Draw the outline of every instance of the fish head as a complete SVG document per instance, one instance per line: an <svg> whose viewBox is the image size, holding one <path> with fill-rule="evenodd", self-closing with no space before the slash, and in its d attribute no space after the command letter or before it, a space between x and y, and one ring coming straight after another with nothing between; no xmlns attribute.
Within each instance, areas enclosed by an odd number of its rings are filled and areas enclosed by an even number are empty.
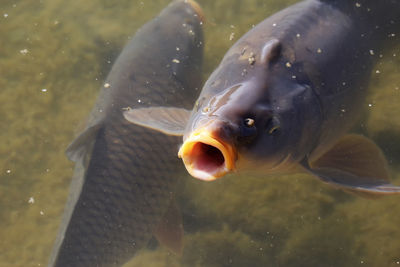
<svg viewBox="0 0 400 267"><path fill-rule="evenodd" d="M236 170L248 167L261 166L272 170L280 168L303 151L304 132L309 132L307 121L310 109L309 104L316 99L309 86L292 79L284 65L278 63L273 66L268 66L255 64L248 68L249 63L225 58L219 68L214 72L206 83L197 102L187 125L179 155L183 160L187 169L192 176L207 181L216 179ZM245 68L249 69L246 75L242 75Z"/></svg>

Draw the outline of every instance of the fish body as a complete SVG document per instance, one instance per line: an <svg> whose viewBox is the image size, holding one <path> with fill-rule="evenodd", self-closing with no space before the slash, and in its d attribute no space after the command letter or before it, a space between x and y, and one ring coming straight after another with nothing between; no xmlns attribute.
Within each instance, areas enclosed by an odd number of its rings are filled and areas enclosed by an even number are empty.
<svg viewBox="0 0 400 267"><path fill-rule="evenodd" d="M230 48L220 64L207 80L187 122L180 124L184 142L178 153L190 174L197 178L209 181L237 171L248 169L264 173L300 167L310 172L325 182L348 190L374 194L391 194L400 192L400 187L391 185L388 179L386 161L381 151L370 139L356 135L345 135L360 116L367 92L369 77L376 58L371 55L371 51L380 51L387 46L390 33L399 32L400 2L388 0L379 3L372 1L329 1L307 0L289 7L268 18L249 31ZM142 117L150 117L150 108L128 112L125 117L137 125Z"/></svg>
<svg viewBox="0 0 400 267"><path fill-rule="evenodd" d="M75 175L71 186L69 199L65 210L63 219L50 261L49 266L59 267L120 266L127 261L141 248L145 246L162 221L162 217L171 209L171 201L179 176L184 170L176 158L176 148L179 143L179 138L165 135L132 124L125 120L122 114L127 107L131 108L154 105L192 107L197 94L196 90L201 84L202 41L201 9L194 1L174 1L154 19L143 26L123 50L113 66L92 112L86 129L70 146L67 151L68 156L76 162Z"/></svg>

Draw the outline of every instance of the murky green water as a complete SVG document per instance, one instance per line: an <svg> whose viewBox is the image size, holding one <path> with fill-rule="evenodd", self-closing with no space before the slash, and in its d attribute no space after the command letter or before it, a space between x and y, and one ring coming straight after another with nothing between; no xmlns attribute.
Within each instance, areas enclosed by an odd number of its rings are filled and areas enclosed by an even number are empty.
<svg viewBox="0 0 400 267"><path fill-rule="evenodd" d="M123 46L139 27L160 11L170 1L160 0L143 1L133 0L110 1L100 0L83 1L37 0L21 1L1 0L0 5L0 201L0 266L46 266L64 206L74 165L65 158L64 151L92 107L101 84ZM359 198L330 188L314 178L304 174L294 174L255 178L231 178L209 183L188 179L179 197L184 215L186 233L184 255L180 258L170 254L166 249L154 247L143 251L125 266L208 266L400 266L400 197L387 197L375 200ZM400 78L400 46L394 51L389 51L383 55L372 76L371 95L365 104L366 112L360 129L364 134L373 138L384 150L389 160L394 183L400 185ZM243 33L269 15L296 1L260 0L198 0L204 9L207 20L205 27L205 78L215 67L225 52Z"/></svg>

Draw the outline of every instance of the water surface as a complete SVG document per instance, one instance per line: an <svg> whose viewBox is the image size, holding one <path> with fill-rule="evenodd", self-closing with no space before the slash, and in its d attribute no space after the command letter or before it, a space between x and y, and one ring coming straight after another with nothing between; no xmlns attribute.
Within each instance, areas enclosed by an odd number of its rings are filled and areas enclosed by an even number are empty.
<svg viewBox="0 0 400 267"><path fill-rule="evenodd" d="M74 165L65 158L64 149L80 129L96 98L98 91L114 60L128 40L140 26L157 14L170 1L162 0L141 1L133 0L110 1L102 0L80 1L43 0L21 1L1 0L0 5L0 194L0 266L46 266L56 234L66 199ZM200 267L245 266L400 266L400 197L387 197L374 200L360 198L331 188L306 174L269 175L264 178L236 177L206 183L189 178L182 184L179 197L186 231L184 255L179 258L153 242L124 267L154 266L161 267L196 266ZM363 120L355 126L357 131L372 138L381 146L389 160L391 173L395 184L400 184L400 46L394 50L374 55L380 58L372 74L371 93L366 102ZM207 21L205 25L205 79L216 66L228 48L244 33L267 16L296 1L266 0L198 0L204 9Z"/></svg>

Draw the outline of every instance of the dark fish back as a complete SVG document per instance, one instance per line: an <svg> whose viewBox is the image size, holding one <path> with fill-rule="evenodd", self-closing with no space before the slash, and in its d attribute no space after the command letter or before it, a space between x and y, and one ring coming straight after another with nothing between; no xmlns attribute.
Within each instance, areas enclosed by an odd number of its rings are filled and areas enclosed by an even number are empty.
<svg viewBox="0 0 400 267"><path fill-rule="evenodd" d="M191 107L197 96L196 90L201 84L202 32L198 17L190 5L182 1L173 3L155 19L140 29L134 38L121 53L107 79L88 123L88 131L93 131L92 140L87 140L85 151L78 160L76 168L86 168L72 189L70 199L51 261L49 266L87 266L119 266L128 260L141 248L146 245L154 230L169 206L177 182L184 170L176 155L180 138L168 136L131 124L122 117L123 108L141 106L157 105Z"/></svg>

